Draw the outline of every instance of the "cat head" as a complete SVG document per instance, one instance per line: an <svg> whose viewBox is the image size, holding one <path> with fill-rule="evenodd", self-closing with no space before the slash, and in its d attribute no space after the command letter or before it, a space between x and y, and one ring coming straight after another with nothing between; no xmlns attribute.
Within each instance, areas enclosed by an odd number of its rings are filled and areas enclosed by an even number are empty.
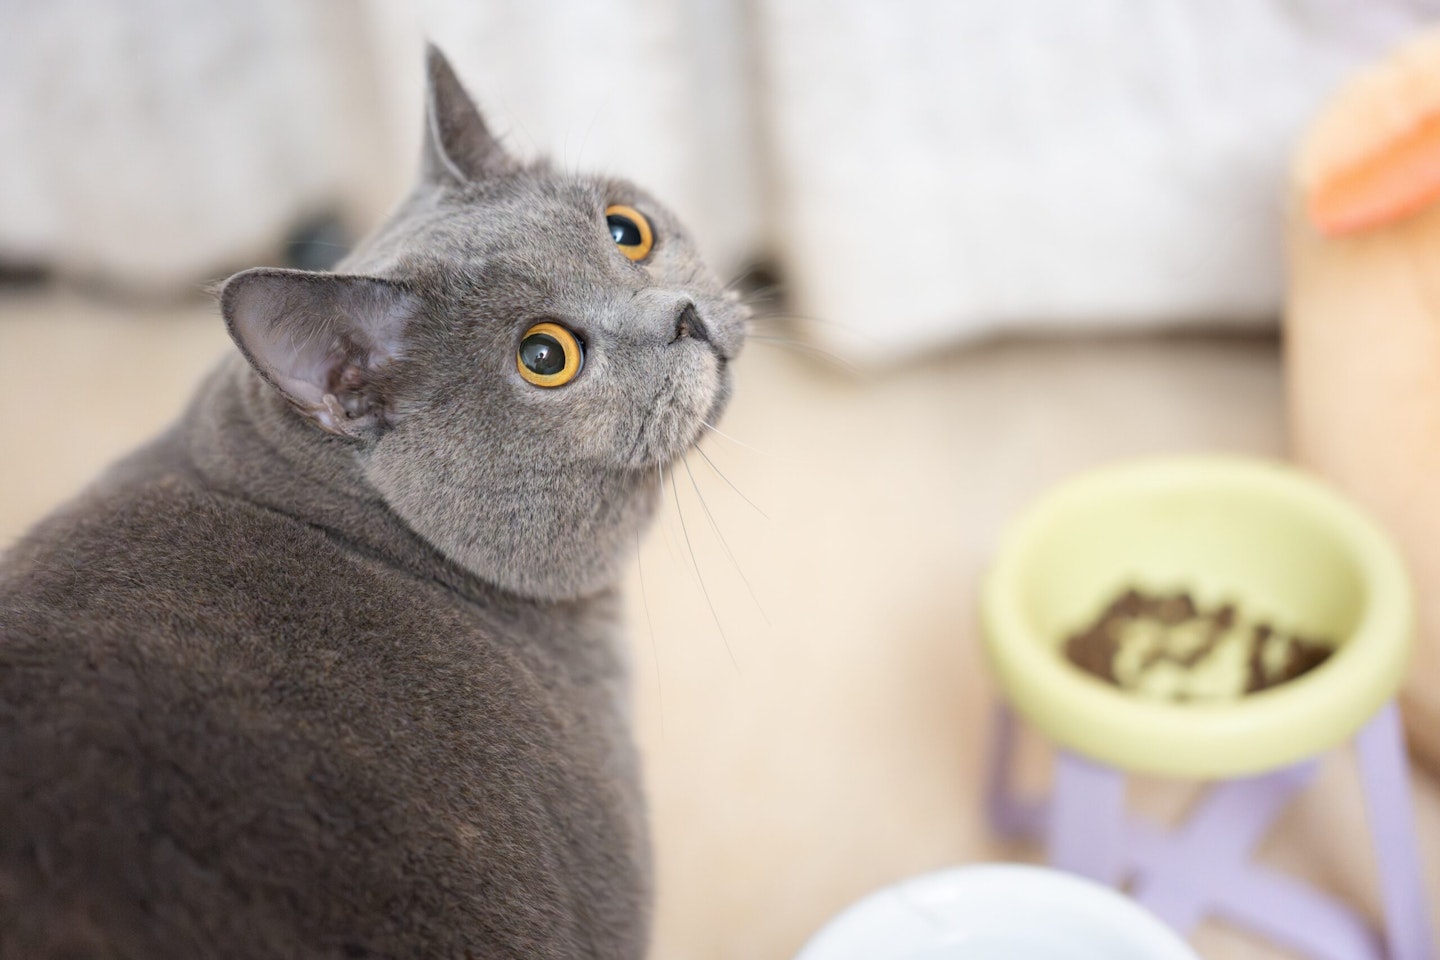
<svg viewBox="0 0 1440 960"><path fill-rule="evenodd" d="M531 597L559 599L581 596L614 583L656 501L660 473L716 421L731 394L730 364L742 346L747 311L702 263L681 224L651 195L623 180L563 174L544 162L520 162L494 138L443 56L432 47L428 54L427 129L419 183L390 219L331 274L257 268L231 277L220 296L229 333L255 369L314 430L330 434L392 511L443 553L492 583Z"/></svg>

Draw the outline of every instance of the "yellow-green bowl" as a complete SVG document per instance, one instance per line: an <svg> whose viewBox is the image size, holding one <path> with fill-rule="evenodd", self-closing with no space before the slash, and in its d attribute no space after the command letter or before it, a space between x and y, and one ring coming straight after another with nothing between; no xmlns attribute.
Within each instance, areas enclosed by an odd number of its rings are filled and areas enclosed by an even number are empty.
<svg viewBox="0 0 1440 960"><path fill-rule="evenodd" d="M1407 662L1413 630L1412 591L1402 562L1387 536L1339 495L1293 468L1240 457L1191 457L1129 462L1079 476L1044 497L1009 531L983 588L982 623L990 664L1012 706L1055 743L1106 764L1139 772L1203 779L1244 775L1282 766L1322 752L1346 740L1398 690ZM1063 655L1064 638L1093 622L1117 595L1131 586L1154 592L1189 591L1202 606L1233 601L1244 616L1287 630L1334 640L1339 648L1324 664L1288 683L1227 702L1184 703L1141 698L1082 671Z"/></svg>

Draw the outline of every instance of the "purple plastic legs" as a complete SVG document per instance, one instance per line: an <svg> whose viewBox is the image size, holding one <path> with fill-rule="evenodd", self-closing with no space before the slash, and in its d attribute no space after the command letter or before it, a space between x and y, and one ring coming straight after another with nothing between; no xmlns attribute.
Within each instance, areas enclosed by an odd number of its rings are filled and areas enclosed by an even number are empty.
<svg viewBox="0 0 1440 960"><path fill-rule="evenodd" d="M1056 867L1112 886L1123 882L1126 866L1125 778L1111 769L1064 751L1057 754L1047 828L1050 864Z"/></svg>
<svg viewBox="0 0 1440 960"><path fill-rule="evenodd" d="M1291 877L1251 865L1228 876L1216 900L1214 912L1219 919L1249 930L1279 946L1311 960L1384 960L1387 956L1376 933L1361 916L1344 904Z"/></svg>
<svg viewBox="0 0 1440 960"><path fill-rule="evenodd" d="M1224 782L1211 789L1179 829L1171 834L1153 830L1132 846L1131 860L1138 873L1132 890L1134 897L1179 931L1188 934L1211 910L1234 873L1246 865L1248 858L1294 795L1312 780L1316 766L1314 761L1272 773Z"/></svg>
<svg viewBox="0 0 1440 960"><path fill-rule="evenodd" d="M1356 739L1357 757L1361 773L1371 836L1380 875L1386 923L1385 940L1391 960L1430 960L1435 952L1423 888L1423 877L1416 839L1403 731L1397 706L1392 701L1363 728Z"/></svg>
<svg viewBox="0 0 1440 960"><path fill-rule="evenodd" d="M1014 713L1003 702L995 712L995 725L985 787L987 811L992 828L1008 839L1035 838L1043 833L1043 818L1048 804L1041 800L1022 797L1014 784L1014 769L1018 743L1018 723Z"/></svg>
<svg viewBox="0 0 1440 960"><path fill-rule="evenodd" d="M1411 804L1402 731L1396 707L1390 703L1368 722L1355 739L1384 906L1384 932L1380 937L1350 907L1294 879L1249 862L1250 855L1293 796L1310 783L1317 761L1216 784L1180 827L1172 832L1126 815L1124 774L1066 751L1057 751L1053 791L1046 802L1020 798L1012 783L1017 723L1007 707L999 710L987 797L992 823L1007 836L1046 836L1052 865L1113 885L1131 883L1134 897L1183 934L1210 915L1240 926L1313 960L1433 960L1435 952L1426 909Z"/></svg>

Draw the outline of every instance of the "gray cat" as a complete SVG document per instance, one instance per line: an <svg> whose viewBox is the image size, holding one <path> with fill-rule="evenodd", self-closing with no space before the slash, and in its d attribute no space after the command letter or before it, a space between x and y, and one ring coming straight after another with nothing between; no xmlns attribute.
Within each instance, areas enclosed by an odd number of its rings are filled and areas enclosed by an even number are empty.
<svg viewBox="0 0 1440 960"><path fill-rule="evenodd" d="M442 57L429 51L428 133L420 182L394 215L331 275L251 269L225 283L220 306L239 353L216 367L176 427L114 468L77 502L42 523L0 561L0 958L347 958L640 957L646 952L650 895L647 838L634 749L626 725L618 579L659 499L659 475L725 407L747 312L701 264L679 223L647 194L622 181L571 176L506 155Z"/></svg>

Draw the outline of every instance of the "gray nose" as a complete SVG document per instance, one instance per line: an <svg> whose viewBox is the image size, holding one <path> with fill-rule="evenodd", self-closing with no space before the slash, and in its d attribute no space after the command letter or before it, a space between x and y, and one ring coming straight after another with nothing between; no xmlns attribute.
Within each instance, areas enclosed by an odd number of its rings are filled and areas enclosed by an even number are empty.
<svg viewBox="0 0 1440 960"><path fill-rule="evenodd" d="M711 342L710 333L692 303L686 302L678 313L675 321L673 342L686 338L693 338L707 343Z"/></svg>

